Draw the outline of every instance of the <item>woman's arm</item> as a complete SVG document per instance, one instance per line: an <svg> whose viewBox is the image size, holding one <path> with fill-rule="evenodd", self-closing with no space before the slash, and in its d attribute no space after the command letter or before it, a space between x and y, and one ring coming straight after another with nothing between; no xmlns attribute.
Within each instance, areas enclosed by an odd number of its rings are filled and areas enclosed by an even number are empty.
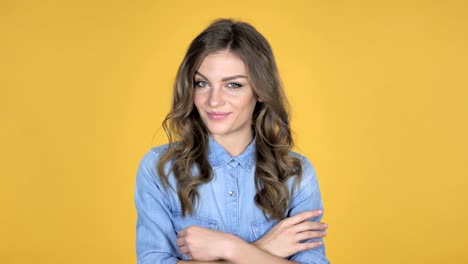
<svg viewBox="0 0 468 264"><path fill-rule="evenodd" d="M282 259L298 252L320 246L321 242L300 243L304 240L312 238L323 237L326 226L322 223L311 222L305 221L322 213L318 210L314 211L307 211L283 220L278 224L263 237L252 245L233 235L200 227L194 226L189 227L179 232L177 242L180 253L186 254L196 261L179 261L178 264L189 263L224 263L222 262L202 262L205 261L214 261L222 259L230 263L240 264L247 263L298 263Z"/></svg>
<svg viewBox="0 0 468 264"><path fill-rule="evenodd" d="M315 169L306 157L298 154L294 154L302 161L302 179L298 190L292 193L292 200L288 212L288 216L292 216L297 215L303 212L319 208L323 209L321 194ZM305 264L310 264L314 263L327 264L329 263L325 253L325 246L322 237L317 237L304 241L305 243L314 242L323 242L320 246L310 249L301 251L291 256L289 259L295 261ZM323 214L308 219L309 222L320 222L323 216Z"/></svg>
<svg viewBox="0 0 468 264"><path fill-rule="evenodd" d="M322 245L322 241L317 241L303 242L312 239L320 239L326 235L326 230L328 226L324 223L320 222L311 222L307 220L320 216L322 214L322 210L313 210L309 211L305 211L285 219L276 225L261 238L254 242L255 245L271 254L279 257L286 258L303 251L319 247Z"/></svg>
<svg viewBox="0 0 468 264"><path fill-rule="evenodd" d="M151 264L160 263L175 264L178 260L177 246L172 242L177 239L177 235L172 224L171 219L170 206L163 188L161 187L158 176L156 175L155 166L160 153L152 150L143 157L138 168L136 179L135 194L135 204L137 211L136 240L137 264Z"/></svg>
<svg viewBox="0 0 468 264"><path fill-rule="evenodd" d="M230 263L234 264L267 263L276 264L297 263L273 255L253 245L248 243L233 235L194 226L192 226L182 231L182 237L178 239L178 244L185 243L180 248L180 252L186 254L196 261L179 261L178 264L190 264L201 263L205 264L210 263ZM223 261L215 261L217 260L225 260Z"/></svg>

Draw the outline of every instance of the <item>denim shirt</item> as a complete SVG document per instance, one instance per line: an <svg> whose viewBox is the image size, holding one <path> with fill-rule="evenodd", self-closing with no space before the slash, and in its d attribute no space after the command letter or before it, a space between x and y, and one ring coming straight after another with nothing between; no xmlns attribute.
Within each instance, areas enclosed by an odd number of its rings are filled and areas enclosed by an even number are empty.
<svg viewBox="0 0 468 264"><path fill-rule="evenodd" d="M142 158L136 175L135 203L137 211L136 242L137 260L139 264L174 264L181 260L190 260L188 256L179 253L176 243L177 232L187 227L194 225L233 234L248 242L252 242L259 239L279 222L275 220L268 220L260 208L255 205L254 198L256 194L254 177L255 167L255 140L250 143L243 153L237 156L232 156L225 151L223 147L210 137L208 158L213 170L213 179L208 183L199 186L198 191L200 195L192 216L188 215L182 217L182 212L177 192L170 188L163 188L156 170L157 163L162 153L167 149L167 145L153 148ZM304 156L291 152L291 154L302 161L303 171L302 180L298 189L293 188L293 178L289 179L287 183L291 193L291 200L286 215L291 216L307 210L322 209L321 197L315 171L312 165ZM323 245L317 248L300 252L288 258L301 263L329 263L325 255L325 249ZM174 176L169 174L169 181L176 191L177 185ZM321 216L310 220L320 222ZM167 170L171 164L166 164ZM316 241L322 239L312 239Z"/></svg>

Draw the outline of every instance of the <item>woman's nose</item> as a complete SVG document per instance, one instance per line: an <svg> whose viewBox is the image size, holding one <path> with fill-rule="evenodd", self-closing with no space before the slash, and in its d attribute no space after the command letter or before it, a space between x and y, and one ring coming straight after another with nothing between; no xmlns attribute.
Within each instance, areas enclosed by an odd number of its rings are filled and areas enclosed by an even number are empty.
<svg viewBox="0 0 468 264"><path fill-rule="evenodd" d="M212 88L209 95L208 102L210 107L215 107L222 106L224 103L223 93L222 88L218 87L214 88Z"/></svg>

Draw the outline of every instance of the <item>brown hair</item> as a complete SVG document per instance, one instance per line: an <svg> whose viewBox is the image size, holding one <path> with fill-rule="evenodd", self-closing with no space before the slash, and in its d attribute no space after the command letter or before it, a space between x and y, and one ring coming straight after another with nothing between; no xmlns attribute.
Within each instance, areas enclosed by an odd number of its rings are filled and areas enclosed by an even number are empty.
<svg viewBox="0 0 468 264"><path fill-rule="evenodd" d="M178 70L174 86L172 108L163 122L163 127L168 136L169 144L168 150L161 156L157 166L158 174L165 187L170 186L169 176L172 172L177 182L177 191L183 213L193 214L193 208L199 197L197 187L212 180L212 170L208 160L208 131L194 106L194 76L203 59L209 54L223 50L227 50L236 54L243 60L247 68L249 80L253 90L260 100L255 107L252 127L256 137L256 156L255 185L257 193L255 197L255 204L270 218L281 220L285 217L285 213L289 206L290 194L286 181L292 176L296 176L294 183L295 187L301 180L302 168L300 160L289 155L293 145L286 100L272 50L267 40L253 27L248 23L226 19L218 19L210 25L192 41ZM199 169L197 175L193 175L192 170L194 166ZM171 164L169 171L164 171L167 163Z"/></svg>

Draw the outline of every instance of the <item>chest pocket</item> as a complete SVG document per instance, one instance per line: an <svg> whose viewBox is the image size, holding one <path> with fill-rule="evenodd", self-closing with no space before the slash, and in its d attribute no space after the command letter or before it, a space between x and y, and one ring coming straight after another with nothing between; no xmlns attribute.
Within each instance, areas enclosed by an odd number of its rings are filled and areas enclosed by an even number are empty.
<svg viewBox="0 0 468 264"><path fill-rule="evenodd" d="M190 226L197 226L207 228L213 230L218 230L218 225L216 220L211 219L198 216L191 216L187 214L186 214L184 218L181 213L173 213L173 221L174 227L176 231L177 232Z"/></svg>
<svg viewBox="0 0 468 264"><path fill-rule="evenodd" d="M272 220L270 221L257 222L252 222L251 225L251 241L255 241L261 238L279 222L278 220Z"/></svg>

